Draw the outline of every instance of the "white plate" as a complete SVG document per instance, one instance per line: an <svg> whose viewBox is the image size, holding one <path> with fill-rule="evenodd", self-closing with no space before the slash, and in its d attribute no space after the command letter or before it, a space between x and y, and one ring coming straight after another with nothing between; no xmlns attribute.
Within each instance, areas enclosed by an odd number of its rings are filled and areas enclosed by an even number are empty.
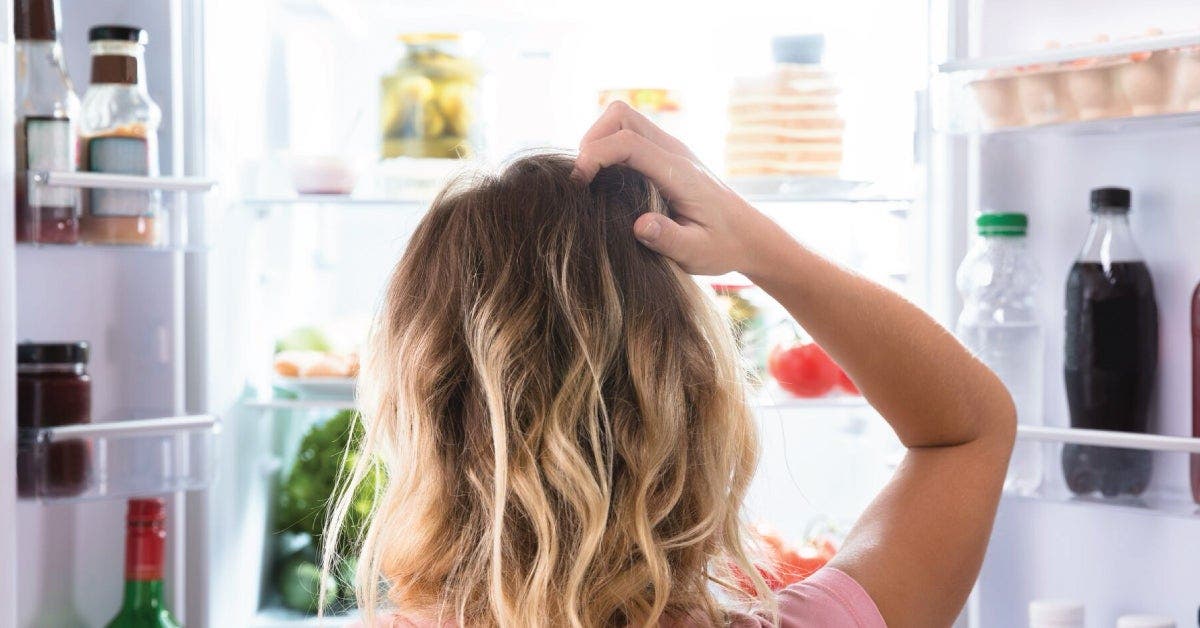
<svg viewBox="0 0 1200 628"><path fill-rule="evenodd" d="M302 397L328 397L352 398L354 394L357 380L352 377L348 378L338 377L280 377L275 378L275 386L293 392Z"/></svg>

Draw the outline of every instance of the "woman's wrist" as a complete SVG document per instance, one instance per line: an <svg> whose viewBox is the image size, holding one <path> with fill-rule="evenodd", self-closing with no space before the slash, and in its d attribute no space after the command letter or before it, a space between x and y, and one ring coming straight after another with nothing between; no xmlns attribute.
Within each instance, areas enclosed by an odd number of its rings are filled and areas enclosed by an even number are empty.
<svg viewBox="0 0 1200 628"><path fill-rule="evenodd" d="M744 225L741 230L740 248L744 255L740 261L736 270L757 284L774 282L776 273L787 272L786 268L802 250L801 245L776 223L753 207L747 206Z"/></svg>

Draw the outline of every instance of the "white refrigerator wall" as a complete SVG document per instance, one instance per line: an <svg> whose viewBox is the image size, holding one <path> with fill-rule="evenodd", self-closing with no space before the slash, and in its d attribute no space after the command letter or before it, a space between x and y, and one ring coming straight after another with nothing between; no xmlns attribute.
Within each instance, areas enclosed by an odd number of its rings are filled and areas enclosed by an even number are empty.
<svg viewBox="0 0 1200 628"><path fill-rule="evenodd" d="M0 219L0 459L6 466L0 477L6 479L0 483L0 513L13 513L16 505L16 483L9 478L15 478L16 458L15 385L15 336L16 322L14 276L10 269L14 267L14 222ZM0 102L0 216L13 216L14 149L13 144L13 103L11 98L2 98ZM0 84L5 94L13 83L12 0L0 0ZM0 566L0 626L16 625L17 613L17 572L11 560L8 565ZM18 524L14 516L0 515L0 556L12 557L16 554Z"/></svg>
<svg viewBox="0 0 1200 628"><path fill-rule="evenodd" d="M961 211L1018 211L1030 214L1029 246L1044 275L1038 293L1046 342L1044 361L1045 422L1053 427L1070 425L1062 373L1064 296L1067 273L1082 244L1089 223L1088 194L1090 189L1113 184L1133 189L1132 230L1151 271L1159 309L1159 376L1152 408L1157 433L1190 436L1192 375L1189 311L1192 291L1200 277L1200 249L1194 242L1200 230L1200 128L1133 129L1127 132L1085 135L1052 132L999 134L979 139L977 205ZM1025 625L1027 603L1034 598L1063 597L1084 601L1090 627L1112 626L1119 614L1143 612L1172 616L1181 626L1194 625L1200 598L1196 572L1200 561L1200 525L1194 520L1076 506L1005 499L980 583L982 625L989 628ZM1132 3L1086 0L982 0L973 29L973 53L990 54L1040 49L1045 41L1080 42L1104 33L1116 38L1141 34L1150 28L1194 30L1200 27L1200 5L1193 0L1155 0ZM1156 460L1155 484L1187 486L1185 455ZM1046 460L1046 476L1061 477L1060 460Z"/></svg>

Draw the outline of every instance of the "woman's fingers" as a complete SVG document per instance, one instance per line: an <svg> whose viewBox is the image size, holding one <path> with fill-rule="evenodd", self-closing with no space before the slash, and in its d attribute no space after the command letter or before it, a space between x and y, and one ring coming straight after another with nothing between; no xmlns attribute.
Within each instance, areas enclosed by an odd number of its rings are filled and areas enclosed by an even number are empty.
<svg viewBox="0 0 1200 628"><path fill-rule="evenodd" d="M654 251L676 261L688 271L696 270L689 267L689 263L698 258L697 253L704 248L703 239L703 228L698 225L680 225L665 215L654 213L645 213L634 222L634 235L644 245Z"/></svg>
<svg viewBox="0 0 1200 628"><path fill-rule="evenodd" d="M585 183L589 183L602 168L618 164L625 164L637 170L654 181L668 198L673 198L687 190L689 184L694 182L698 171L690 160L679 155L671 153L634 131L623 129L614 133L587 143L581 148L576 160L572 176Z"/></svg>
<svg viewBox="0 0 1200 628"><path fill-rule="evenodd" d="M623 101L614 101L607 106L605 110L580 141L581 148L591 142L616 133L622 130L632 130L669 152L694 159L692 152L680 141L664 131L643 115Z"/></svg>

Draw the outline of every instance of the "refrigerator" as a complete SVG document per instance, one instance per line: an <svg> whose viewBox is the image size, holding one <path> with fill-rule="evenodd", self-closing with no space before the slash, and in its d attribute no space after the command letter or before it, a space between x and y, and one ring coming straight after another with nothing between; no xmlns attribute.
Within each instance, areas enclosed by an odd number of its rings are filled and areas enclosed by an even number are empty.
<svg viewBox="0 0 1200 628"><path fill-rule="evenodd" d="M595 4L541 0L60 0L63 49L78 94L89 85L87 29L96 24L134 24L149 31L145 81L163 113L156 178L41 172L36 184L50 190L157 190L167 227L154 247L15 243L12 220L0 220L0 459L16 461L18 449L44 451L63 441L88 443L88 485L73 495L18 495L12 462L0 486L0 626L102 626L120 607L126 498L153 494L167 499L166 603L186 626L348 626L354 612L319 618L288 606L281 579L308 539L281 526L280 499L315 429L354 407L352 382L337 378L291 381L275 369L278 351L302 346L345 355L360 347L385 282L440 182L470 168L493 167L508 155L542 147L573 148L606 98L654 97L653 113L719 174L728 170L726 139L739 80L771 75L773 37L823 33L823 65L836 82L842 159L838 177L738 176L731 184L805 243L899 291L952 330L962 306L954 274L974 240L973 218L980 212L1025 212L1029 217L1028 251L1042 273L1036 291L1046 351L1029 362L1043 374L1043 425L1021 425L1018 445L1040 452L1042 480L1034 492L1005 492L980 578L957 626L1025 626L1032 599L1069 598L1086 606L1087 627L1112 626L1123 613L1155 613L1192 626L1199 606L1200 520L1189 489L1189 454L1200 452L1191 424L1191 297L1200 273L1194 205L1200 197L1200 107L1121 110L1083 120L1066 87L1018 93L1021 81L1041 85L1100 59L1174 60L1163 90L1185 90L1181 60L1200 48L1200 5L1186 0L1117 3L1110 0L848 0L840 3L767 0L701 6L673 0ZM1064 283L1088 227L1088 191L1111 184L1133 191L1132 229L1154 279L1159 311L1159 362L1149 435L1071 429L1062 375ZM844 391L803 399L783 392L767 372L752 397L764 450L748 500L746 518L793 542L842 534L885 482L904 452L886 424L861 398ZM470 66L472 160L392 158L388 106L414 35L449 34ZM91 343L92 424L17 434L15 346L24 340ZM1064 443L1152 451L1154 479L1138 500L1074 495L1065 485L1060 459ZM15 160L13 0L0 2L0 212L12 212ZM758 352L802 334L765 296L735 277L697 279L718 295L733 288L762 314ZM1012 119L999 120L984 89L1004 82ZM1058 119L1034 119L1027 108L1067 109ZM1116 69L1100 83L1121 89Z"/></svg>

